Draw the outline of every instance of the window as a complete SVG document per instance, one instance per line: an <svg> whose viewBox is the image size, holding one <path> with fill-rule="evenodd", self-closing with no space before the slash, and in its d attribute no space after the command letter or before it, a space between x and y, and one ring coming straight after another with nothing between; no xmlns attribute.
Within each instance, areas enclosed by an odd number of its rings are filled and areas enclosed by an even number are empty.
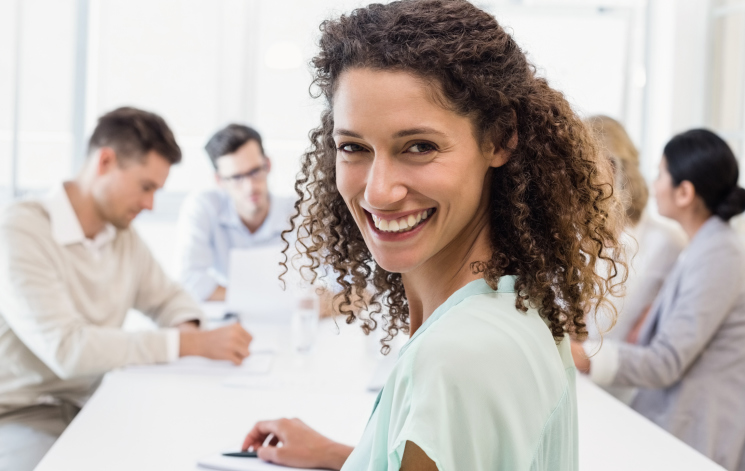
<svg viewBox="0 0 745 471"><path fill-rule="evenodd" d="M732 148L739 162L740 172L740 185L745 187L745 0L715 0L711 5L710 26L710 62L708 82L707 125L724 138ZM745 234L745 217L739 215L731 221L741 234Z"/></svg>
<svg viewBox="0 0 745 471"><path fill-rule="evenodd" d="M711 47L710 51L711 63L709 78L709 97L707 124L727 140L740 160L742 168L745 151L745 1L718 0L713 3L710 28L711 32Z"/></svg>

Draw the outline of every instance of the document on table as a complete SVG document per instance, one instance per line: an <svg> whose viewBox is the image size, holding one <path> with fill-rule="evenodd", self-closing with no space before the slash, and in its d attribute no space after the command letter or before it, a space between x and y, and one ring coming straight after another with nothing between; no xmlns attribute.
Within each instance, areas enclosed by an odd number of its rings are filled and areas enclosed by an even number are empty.
<svg viewBox="0 0 745 471"><path fill-rule="evenodd" d="M230 457L224 456L220 453L217 453L201 459L197 462L198 466L203 468L222 471L274 471L296 469L300 468L287 467L265 462L257 458ZM309 471L322 471L312 469Z"/></svg>
<svg viewBox="0 0 745 471"><path fill-rule="evenodd" d="M253 353L245 359L241 365L235 365L229 361L224 361L212 360L201 357L184 357L172 363L160 365L134 366L125 369L127 371L162 374L187 374L210 375L259 375L266 374L270 372L274 354L270 353Z"/></svg>
<svg viewBox="0 0 745 471"><path fill-rule="evenodd" d="M230 251L228 274L229 281L225 304L230 311L246 314L251 314L273 318L284 317L289 318L292 312L294 299L292 292L288 290L293 287L294 283L289 281L290 276L285 276L286 282L280 281L279 276L285 271L280 264L284 259L282 252L283 248L281 244L273 244L268 246L248 249L234 249Z"/></svg>

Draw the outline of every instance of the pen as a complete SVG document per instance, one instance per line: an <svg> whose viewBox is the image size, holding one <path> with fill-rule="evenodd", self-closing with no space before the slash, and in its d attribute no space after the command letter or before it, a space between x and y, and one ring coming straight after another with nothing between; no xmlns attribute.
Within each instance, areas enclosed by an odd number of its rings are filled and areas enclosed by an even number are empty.
<svg viewBox="0 0 745 471"><path fill-rule="evenodd" d="M253 450L252 451L230 452L226 453L222 453L222 456L233 457L253 458L257 458L257 451ZM270 433L265 439L261 446L265 446L271 442L274 437L274 434Z"/></svg>
<svg viewBox="0 0 745 471"><path fill-rule="evenodd" d="M224 456L231 457L257 458L257 452L255 451L247 451L245 452L235 452L225 453L221 454Z"/></svg>

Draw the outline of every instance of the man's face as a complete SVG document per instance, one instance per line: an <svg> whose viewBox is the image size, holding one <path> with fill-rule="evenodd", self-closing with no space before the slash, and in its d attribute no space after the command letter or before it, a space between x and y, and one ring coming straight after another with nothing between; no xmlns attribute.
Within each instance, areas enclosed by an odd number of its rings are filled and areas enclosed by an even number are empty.
<svg viewBox="0 0 745 471"><path fill-rule="evenodd" d="M93 191L98 213L106 221L120 229L127 228L138 214L144 209L152 210L155 192L164 185L169 173L171 165L164 157L154 151L150 151L143 160L135 158L127 159L106 158L102 156L99 160L97 176Z"/></svg>
<svg viewBox="0 0 745 471"><path fill-rule="evenodd" d="M267 176L270 169L270 161L263 154L257 141L253 140L247 142L233 153L219 157L216 162L217 166L216 175L219 186L229 194L234 203L239 214L243 220L249 223L258 218L263 219L269 205L269 198L267 180Z"/></svg>

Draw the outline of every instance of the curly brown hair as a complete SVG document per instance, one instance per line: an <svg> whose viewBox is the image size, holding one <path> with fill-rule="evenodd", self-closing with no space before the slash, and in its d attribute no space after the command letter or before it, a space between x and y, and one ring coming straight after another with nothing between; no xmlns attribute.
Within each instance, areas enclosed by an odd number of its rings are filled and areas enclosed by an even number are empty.
<svg viewBox="0 0 745 471"><path fill-rule="evenodd" d="M523 312L532 306L545 318L557 343L567 332L581 339L586 335L584 314L604 302L619 263L620 205L613 195L611 171L605 159L599 158L595 140L560 92L550 88L546 80L539 77L521 49L492 16L463 0L406 0L386 4L373 4L321 24L320 53L314 58L316 97L324 96L327 104L319 127L310 132L311 145L303 157L295 188L298 196L292 228L284 233L286 259L289 246L285 235L296 230L301 271L314 280L327 266L334 270L338 284L342 287L340 309L350 323L360 317L365 334L375 329L381 316L388 334L382 341L384 354L389 341L400 331L409 332L409 309L400 273L389 273L376 264L336 184L336 147L333 138L333 95L342 73L353 68L404 71L426 80L441 105L472 120L475 136L482 144L490 141L498 148L508 148L511 136L519 137L507 164L491 170L489 217L491 258L471 266L475 273L482 273L487 283L495 289L502 274L516 275L516 307ZM363 319L358 313L369 310Z"/></svg>

